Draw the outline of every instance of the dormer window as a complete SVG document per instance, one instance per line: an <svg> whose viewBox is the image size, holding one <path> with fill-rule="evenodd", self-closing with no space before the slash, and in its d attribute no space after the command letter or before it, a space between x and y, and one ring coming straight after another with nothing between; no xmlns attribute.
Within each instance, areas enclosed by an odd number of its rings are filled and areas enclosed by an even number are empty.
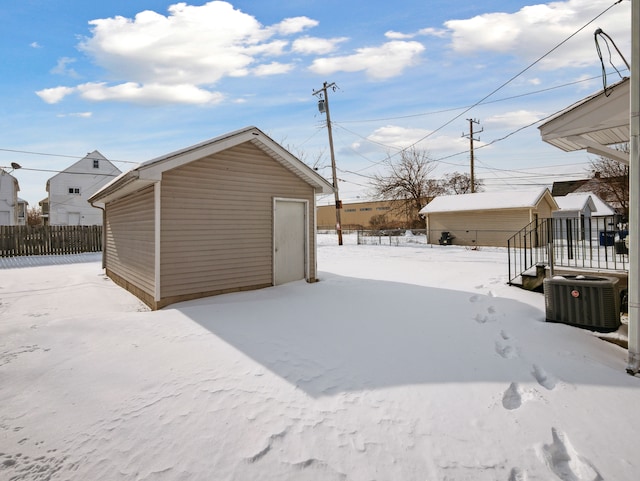
<svg viewBox="0 0 640 481"><path fill-rule="evenodd" d="M99 159L93 159L93 168L95 169L99 169Z"/></svg>
<svg viewBox="0 0 640 481"><path fill-rule="evenodd" d="M72 187L68 188L68 193L70 194L79 195L80 193L80 188L76 187Z"/></svg>

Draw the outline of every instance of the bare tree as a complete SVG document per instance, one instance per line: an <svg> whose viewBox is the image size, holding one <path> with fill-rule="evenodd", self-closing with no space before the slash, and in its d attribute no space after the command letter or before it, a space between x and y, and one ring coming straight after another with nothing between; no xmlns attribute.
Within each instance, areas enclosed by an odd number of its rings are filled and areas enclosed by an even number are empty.
<svg viewBox="0 0 640 481"><path fill-rule="evenodd" d="M591 170L594 176L600 179L595 193L604 200L619 206L622 215L628 219L629 207L629 166L620 162L601 156L596 159L591 161ZM617 149L624 152L629 152L629 143L620 145Z"/></svg>
<svg viewBox="0 0 640 481"><path fill-rule="evenodd" d="M43 221L40 207L35 206L27 208L27 225L32 226L42 225Z"/></svg>
<svg viewBox="0 0 640 481"><path fill-rule="evenodd" d="M388 157L384 162L387 172L381 175L374 175L370 183L372 187L374 195L381 198L395 201L396 208L404 209L407 216L411 221L411 227L418 225L423 226L425 222L420 219L418 212L429 200L443 192L439 182L430 176L437 166L426 151L415 148L401 151L399 159Z"/></svg>
<svg viewBox="0 0 640 481"><path fill-rule="evenodd" d="M456 172L445 175L441 183L443 191L448 194L465 194L471 192L471 178L469 174ZM482 191L482 181L474 178L474 191L478 192Z"/></svg>

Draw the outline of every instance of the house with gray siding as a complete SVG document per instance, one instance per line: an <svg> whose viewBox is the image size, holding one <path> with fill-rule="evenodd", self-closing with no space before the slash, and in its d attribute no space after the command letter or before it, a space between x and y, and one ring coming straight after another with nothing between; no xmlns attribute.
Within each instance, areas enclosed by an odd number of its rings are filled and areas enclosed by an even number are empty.
<svg viewBox="0 0 640 481"><path fill-rule="evenodd" d="M553 211L559 209L547 187L533 190L504 191L438 196L421 209L420 213L425 219L429 244L437 244L445 231L450 234L453 244L469 246L489 246L506 247L508 239L521 229L539 219L551 217Z"/></svg>
<svg viewBox="0 0 640 481"><path fill-rule="evenodd" d="M90 197L89 201L104 212L104 266L109 277L155 309L180 301L237 291L261 288L304 279L309 282L316 281L316 195L334 193L330 183L256 127L248 127L148 161L120 176Z"/></svg>

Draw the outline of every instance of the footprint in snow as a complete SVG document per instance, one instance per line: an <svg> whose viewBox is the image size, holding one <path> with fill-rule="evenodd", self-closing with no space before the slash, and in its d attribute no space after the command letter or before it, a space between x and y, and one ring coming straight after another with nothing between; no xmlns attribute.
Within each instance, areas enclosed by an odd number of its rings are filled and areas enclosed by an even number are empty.
<svg viewBox="0 0 640 481"><path fill-rule="evenodd" d="M559 432L556 428L552 428L552 443L543 445L540 449L538 453L541 459L557 477L563 481L603 481L603 478L593 464L587 459L578 453L571 444L566 434Z"/></svg>
<svg viewBox="0 0 640 481"><path fill-rule="evenodd" d="M525 472L518 468L512 468L512 469L509 476L508 481L527 481L527 477L526 472Z"/></svg>
<svg viewBox="0 0 640 481"><path fill-rule="evenodd" d="M516 383L511 383L508 389L504 392L502 400L503 407L508 410L514 410L519 408L522 404L522 398L521 394L519 390L519 385Z"/></svg>
<svg viewBox="0 0 640 481"><path fill-rule="evenodd" d="M548 390L553 390L556 386L556 380L543 369L540 367L534 364L532 368L532 374L538 383L538 384Z"/></svg>
<svg viewBox="0 0 640 481"><path fill-rule="evenodd" d="M515 358L517 354L515 350L512 346L508 345L503 345L500 341L496 341L495 345L495 349L496 353L500 355L503 358L508 359Z"/></svg>

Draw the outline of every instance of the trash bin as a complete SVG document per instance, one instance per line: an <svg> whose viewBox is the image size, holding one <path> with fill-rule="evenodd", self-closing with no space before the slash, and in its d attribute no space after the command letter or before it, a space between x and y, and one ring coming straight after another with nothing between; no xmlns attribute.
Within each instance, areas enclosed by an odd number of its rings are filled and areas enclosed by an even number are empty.
<svg viewBox="0 0 640 481"><path fill-rule="evenodd" d="M451 245L454 236L449 233L451 232L443 231L445 232L441 232L441 236L439 240L439 244L442 245Z"/></svg>
<svg viewBox="0 0 640 481"><path fill-rule="evenodd" d="M600 231L599 233L600 237L599 238L599 242L600 246L612 246L614 245L615 233L614 231Z"/></svg>
<svg viewBox="0 0 640 481"><path fill-rule="evenodd" d="M615 253L618 254L628 254L628 248L626 244L625 240L619 240L615 241Z"/></svg>
<svg viewBox="0 0 640 481"><path fill-rule="evenodd" d="M610 277L578 276L567 275L544 279L544 288L546 320L552 322L562 323L598 331L615 331L620 325L620 298L618 288L619 279Z"/></svg>

